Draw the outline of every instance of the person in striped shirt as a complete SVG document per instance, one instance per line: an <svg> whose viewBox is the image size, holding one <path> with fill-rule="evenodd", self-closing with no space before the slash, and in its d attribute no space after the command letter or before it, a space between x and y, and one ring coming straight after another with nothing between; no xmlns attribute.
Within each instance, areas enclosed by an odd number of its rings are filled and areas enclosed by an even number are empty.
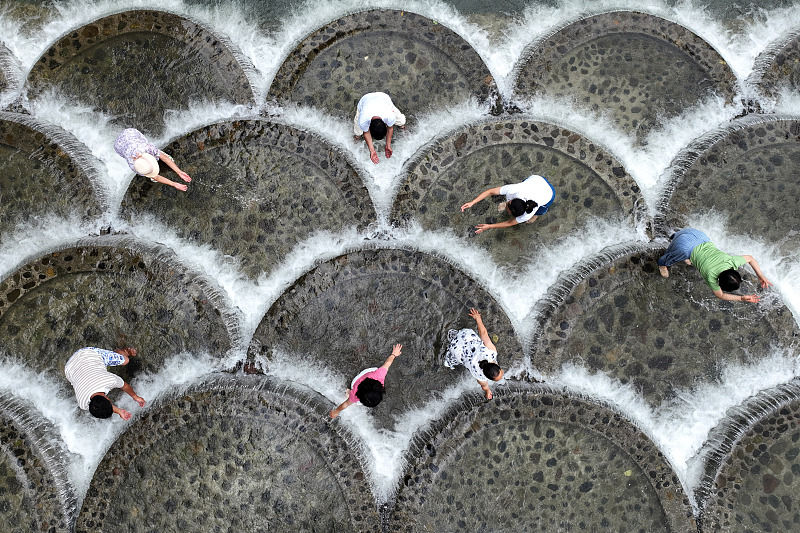
<svg viewBox="0 0 800 533"><path fill-rule="evenodd" d="M114 405L107 397L107 393L113 389L120 388L143 408L145 404L145 400L136 394L132 387L120 377L107 371L106 366L127 365L130 357L134 357L137 353L134 348L124 348L112 351L94 347L86 347L75 352L66 363L65 368L66 377L74 388L79 407L83 410L87 410L96 418L109 418L115 413L125 420L131 419L131 413Z"/></svg>

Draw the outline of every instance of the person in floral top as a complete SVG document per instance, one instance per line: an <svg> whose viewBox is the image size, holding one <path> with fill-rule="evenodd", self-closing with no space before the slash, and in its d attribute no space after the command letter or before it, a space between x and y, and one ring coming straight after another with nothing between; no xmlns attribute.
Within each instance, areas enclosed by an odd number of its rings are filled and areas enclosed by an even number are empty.
<svg viewBox="0 0 800 533"><path fill-rule="evenodd" d="M133 128L129 128L122 131L117 138L114 144L115 151L127 161L129 167L138 174L150 178L151 181L169 185L181 191L187 191L187 185L174 182L160 175L158 161L162 160L186 183L191 182L191 177L177 166L169 155L161 151L154 145L148 141L141 132Z"/></svg>

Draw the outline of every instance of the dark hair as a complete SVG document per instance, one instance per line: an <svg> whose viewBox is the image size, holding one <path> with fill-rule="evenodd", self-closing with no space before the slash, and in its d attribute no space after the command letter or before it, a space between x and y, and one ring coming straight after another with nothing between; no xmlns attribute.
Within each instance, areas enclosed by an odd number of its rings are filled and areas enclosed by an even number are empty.
<svg viewBox="0 0 800 533"><path fill-rule="evenodd" d="M526 213L531 213L538 205L535 201L531 200L526 201L519 198L515 198L507 204L512 215L516 217L521 216Z"/></svg>
<svg viewBox="0 0 800 533"><path fill-rule="evenodd" d="M383 385L377 380L370 378L365 378L358 386L355 395L364 406L369 407L375 407L382 401L385 389Z"/></svg>
<svg viewBox="0 0 800 533"><path fill-rule="evenodd" d="M728 269L719 274L718 281L721 289L726 292L731 292L737 290L740 286L742 277L736 269Z"/></svg>
<svg viewBox="0 0 800 533"><path fill-rule="evenodd" d="M92 397L91 398L89 404L89 411L94 417L104 419L110 418L113 413L113 406L109 399L102 395L97 395Z"/></svg>
<svg viewBox="0 0 800 533"><path fill-rule="evenodd" d="M496 382L496 380L502 370L500 366L495 363L493 363L483 360L478 363L483 372L486 377Z"/></svg>
<svg viewBox="0 0 800 533"><path fill-rule="evenodd" d="M382 140L386 135L387 131L387 127L383 120L379 118L373 118L370 123L369 130L374 141L375 140Z"/></svg>

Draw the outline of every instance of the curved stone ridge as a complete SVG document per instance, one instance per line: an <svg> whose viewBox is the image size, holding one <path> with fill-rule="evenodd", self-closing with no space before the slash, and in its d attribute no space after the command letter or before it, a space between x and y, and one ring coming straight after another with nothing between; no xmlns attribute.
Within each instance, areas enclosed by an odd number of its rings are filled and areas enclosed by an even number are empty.
<svg viewBox="0 0 800 533"><path fill-rule="evenodd" d="M71 532L71 523L76 504L74 491L67 477L67 457L58 437L58 431L30 407L4 392L0 392L0 521L5 533L28 533L32 531L45 531L63 533Z"/></svg>
<svg viewBox="0 0 800 533"><path fill-rule="evenodd" d="M515 67L516 75L515 93L519 96L530 96L540 93L574 99L597 112L609 112L619 127L625 132L635 132L640 142L661 119L676 116L714 91L730 99L735 93L736 77L716 50L701 38L682 26L652 15L630 11L615 11L587 17L566 25L545 38L531 44Z"/></svg>
<svg viewBox="0 0 800 533"><path fill-rule="evenodd" d="M0 213L0 235L33 218L47 215L64 217L74 214L87 218L99 215L106 203L105 190L102 186L95 166L96 161L87 148L70 134L55 126L41 123L27 115L0 111L0 195L2 202Z"/></svg>
<svg viewBox="0 0 800 533"><path fill-rule="evenodd" d="M108 348L131 345L139 349L139 355L129 366L113 368L127 381L134 373L159 371L167 358L184 351L222 356L227 350L240 344L238 310L232 309L219 289L206 278L186 270L169 249L118 237L86 238L71 246L34 259L21 266L0 283L0 352L19 360L35 371L49 371L65 382L63 371L64 363L76 349L87 345Z"/></svg>
<svg viewBox="0 0 800 533"><path fill-rule="evenodd" d="M782 88L787 87L796 92L800 90L800 31L797 31L769 47L756 58L750 79L754 80L764 94L775 97Z"/></svg>
<svg viewBox="0 0 800 533"><path fill-rule="evenodd" d="M390 520L390 531L555 531L585 531L688 532L697 530L689 503L675 473L655 444L614 408L575 394L541 385L499 387L492 402L484 402L472 394L456 404L430 428L415 438L407 457L409 463Z"/></svg>
<svg viewBox="0 0 800 533"><path fill-rule="evenodd" d="M800 518L796 509L796 495L800 487L800 468L798 440L800 436L800 381L796 379L791 382L758 394L728 413L728 418L710 433L701 455L706 457L704 477L697 491L697 499L700 505L702 526L704 531L794 531L800 527Z"/></svg>
<svg viewBox="0 0 800 533"><path fill-rule="evenodd" d="M409 118L426 111L437 110L473 97L480 101L494 102L498 97L493 77L480 57L464 39L443 25L419 15L405 11L387 10L369 10L342 17L312 33L299 43L286 59L272 81L269 97L324 109L337 116L353 117L359 99L366 93L380 91L390 94L396 106Z"/></svg>
<svg viewBox="0 0 800 533"><path fill-rule="evenodd" d="M133 220L143 213L155 214L160 221L175 229L180 237L209 244L224 254L238 258L244 271L253 278L271 269L296 245L314 232L322 230L337 232L349 226L363 228L377 218L368 192L350 157L317 135L282 124L261 120L245 120L212 124L181 137L165 148L193 178L189 191L185 193L135 177L122 203L122 215Z"/></svg>
<svg viewBox="0 0 800 533"><path fill-rule="evenodd" d="M386 396L381 405L371 410L382 424L389 425L403 412L431 401L432 391L442 391L469 376L465 368L450 370L443 366L448 329L474 328L474 321L466 315L471 306L480 310L489 333L497 336L498 362L504 369L522 362L523 354L512 325L494 299L473 280L443 259L422 253L399 249L376 249L355 251L320 264L303 276L272 305L257 328L249 349L249 357L266 357L268 364L289 357L322 362L348 381L364 368L379 366L390 353L392 344L403 343L403 354L393 365L386 381ZM480 390L476 382L474 394L479 395Z"/></svg>
<svg viewBox="0 0 800 533"><path fill-rule="evenodd" d="M247 74L255 69L246 57L238 52L229 41L196 22L181 16L163 11L133 10L114 14L94 21L68 33L48 49L36 62L28 75L30 94L36 95L54 86L59 92L115 117L120 126L135 127L150 134L159 134L163 128L164 112L168 110L187 109L190 103L223 100L246 105L254 103L254 92Z"/></svg>
<svg viewBox="0 0 800 533"><path fill-rule="evenodd" d="M775 346L789 346L796 342L798 330L790 310L781 304L756 305L718 300L692 267L676 265L667 280L658 275L656 260L663 250L655 245L641 245L628 248L622 247L605 262L590 259L587 263L593 267L564 278L563 287L556 287L541 306L531 350L534 366L545 373L556 373L566 361L609 375L624 384L632 383L653 407L671 399L676 389L684 390L716 380L724 364L752 362L771 354ZM743 292L755 291L756 278L743 269Z"/></svg>
<svg viewBox="0 0 800 533"><path fill-rule="evenodd" d="M523 118L482 121L472 124L428 145L408 164L392 210L393 220L416 220L426 229L450 228L459 236L472 237L490 252L498 263L527 266L532 256L577 229L590 225L593 218L620 220L632 225L645 225L647 221L646 205L639 188L620 162L601 146L576 133L556 125ZM461 214L460 206L488 188L522 181L533 173L545 176L556 188L556 200L550 211L535 222L474 236L474 227L477 223L504 221L509 215L498 213L495 205L502 197L486 200Z"/></svg>
<svg viewBox="0 0 800 533"><path fill-rule="evenodd" d="M343 531L372 532L380 529L380 521L354 441L342 425L327 422L327 407L319 397L289 389L266 377L220 378L164 399L149 409L115 442L97 469L77 521L76 532L127 531L189 531L202 524L205 531L236 529L240 531Z"/></svg>
<svg viewBox="0 0 800 533"><path fill-rule="evenodd" d="M0 43L0 96L4 93L12 93L16 91L21 87L22 79L19 63L11 51L2 43ZM0 99L3 104L8 103L6 99Z"/></svg>
<svg viewBox="0 0 800 533"><path fill-rule="evenodd" d="M672 177L666 188L658 210L657 224L662 227L684 227L689 215L713 211L728 216L739 232L761 237L766 242L779 244L787 250L796 251L800 245L800 235L791 229L800 227L800 212L786 198L800 198L800 184L796 178L796 170L800 162L800 120L784 117L749 116L737 121L731 125L706 135L691 146L672 165Z"/></svg>

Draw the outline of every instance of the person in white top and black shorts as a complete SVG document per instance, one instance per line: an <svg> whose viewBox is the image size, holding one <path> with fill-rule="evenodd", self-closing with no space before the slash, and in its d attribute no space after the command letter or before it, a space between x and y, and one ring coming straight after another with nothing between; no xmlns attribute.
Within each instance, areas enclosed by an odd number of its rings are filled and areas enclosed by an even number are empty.
<svg viewBox="0 0 800 533"><path fill-rule="evenodd" d="M515 218L506 221L492 224L479 224L475 226L477 235L488 229L496 229L510 227L518 224L534 222L540 216L546 213L555 200L555 189L550 182L540 175L531 175L521 183L506 185L485 190L473 200L462 205L461 210L462 212L489 196L503 194L507 200L498 205L498 212L506 211Z"/></svg>

